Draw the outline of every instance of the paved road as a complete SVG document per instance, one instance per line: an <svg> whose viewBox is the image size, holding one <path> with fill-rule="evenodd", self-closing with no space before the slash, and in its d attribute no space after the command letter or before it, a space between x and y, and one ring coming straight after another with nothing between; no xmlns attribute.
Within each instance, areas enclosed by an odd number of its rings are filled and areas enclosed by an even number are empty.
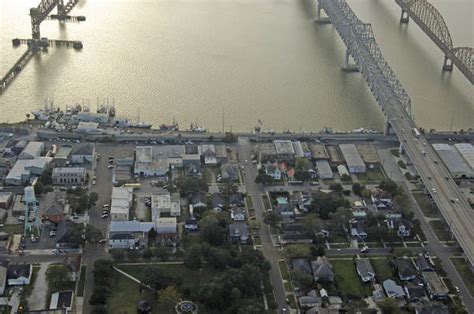
<svg viewBox="0 0 474 314"><path fill-rule="evenodd" d="M108 219L101 219L101 214L103 205L110 202L112 186L111 182L112 178L112 171L108 167L108 155L114 155L115 149L121 149L120 146L106 145L100 144L102 145L96 146L96 152L100 153L101 157L95 165L96 171L96 185L93 185L91 191L99 193L99 199L95 207L89 211L89 224L100 229L105 237L107 231ZM93 286L93 265L96 260L109 258L104 244L86 244L83 256L83 263L87 264L84 296L83 313L91 313L91 307L89 304L89 300L92 294Z"/></svg>
<svg viewBox="0 0 474 314"><path fill-rule="evenodd" d="M460 295L467 308L469 313L474 313L474 300L465 284L449 258L451 256L459 250L459 248L448 247L441 244L425 218L422 211L410 191L410 184L401 172L391 155L389 149L385 149L383 150L378 150L378 153L382 162L383 166L387 173L391 173L391 177L395 182L403 187L406 194L410 199L415 217L420 221L420 226L424 233L428 242L428 243L423 249L430 253L430 254L439 258L443 265L443 268L454 285L460 287ZM415 248L409 248L412 250Z"/></svg>
<svg viewBox="0 0 474 314"><path fill-rule="evenodd" d="M241 161L240 163L245 169L244 181L248 192L252 197L256 218L262 226L259 231L262 244L262 252L264 256L271 263L270 277L274 291L276 302L278 306L279 312L285 309L288 311L290 310L286 302L286 295L282 280L281 274L279 269L278 260L281 259L280 251L273 245L271 233L268 225L264 224L263 221L264 206L261 200L261 193L264 192L261 186L255 184L255 178L257 174L257 170L256 166L250 163L245 163L244 160L250 160L252 146L250 144L245 138L239 138L239 157Z"/></svg>
<svg viewBox="0 0 474 314"><path fill-rule="evenodd" d="M451 226L453 233L463 249L465 254L473 267L474 265L474 212L468 203L466 198L455 183L446 167L441 161L438 155L431 145L427 145L426 139L423 135L416 137L413 130L416 126L412 120L402 108L397 104L386 107L386 114L389 118L390 123L400 139L409 157L430 193L432 197L447 223Z"/></svg>

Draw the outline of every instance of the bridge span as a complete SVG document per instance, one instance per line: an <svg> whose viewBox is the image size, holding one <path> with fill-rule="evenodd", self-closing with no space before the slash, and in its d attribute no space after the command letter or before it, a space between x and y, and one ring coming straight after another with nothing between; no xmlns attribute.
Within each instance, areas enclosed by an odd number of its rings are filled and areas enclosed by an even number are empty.
<svg viewBox="0 0 474 314"><path fill-rule="evenodd" d="M400 23L408 23L410 17L428 36L441 50L445 55L443 67L443 71L452 71L454 64L473 85L474 83L474 49L471 47L454 47L452 38L448 28L442 16L436 8L426 0L394 0L402 9Z"/></svg>
<svg viewBox="0 0 474 314"><path fill-rule="evenodd" d="M435 151L427 142L423 134L417 138L413 135L413 129L417 127L411 117L411 102L410 98L388 64L384 59L373 34L371 25L360 21L345 0L318 0L318 15L325 24L329 20L334 26L347 48L345 67L350 56L353 59L357 68L366 80L368 86L384 114L386 118L386 131L393 130L399 138L401 144L414 165L440 211L463 250L466 257L474 267L474 212L461 192ZM321 9L326 13L327 18L321 17Z"/></svg>

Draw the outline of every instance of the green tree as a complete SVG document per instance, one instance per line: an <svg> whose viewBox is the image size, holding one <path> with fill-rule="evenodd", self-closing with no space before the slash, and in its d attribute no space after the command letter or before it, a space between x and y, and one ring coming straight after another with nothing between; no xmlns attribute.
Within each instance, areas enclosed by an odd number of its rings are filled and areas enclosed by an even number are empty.
<svg viewBox="0 0 474 314"><path fill-rule="evenodd" d="M340 193L343 191L343 186L339 183L332 183L329 185L329 189L339 194Z"/></svg>
<svg viewBox="0 0 474 314"><path fill-rule="evenodd" d="M207 192L208 190L208 186L206 182L203 180L204 179L185 176L180 176L175 180L175 184L179 190L181 195L184 196L188 196L198 192Z"/></svg>
<svg viewBox="0 0 474 314"><path fill-rule="evenodd" d="M87 225L85 232L85 239L88 243L93 244L97 244L103 237L102 232L97 228L91 225Z"/></svg>
<svg viewBox="0 0 474 314"><path fill-rule="evenodd" d="M159 303L164 304L168 304L174 308L174 307L178 301L179 303L181 297L176 286L172 285L170 285L164 289L160 290L158 299Z"/></svg>
<svg viewBox="0 0 474 314"><path fill-rule="evenodd" d="M293 278L303 286L307 288L311 287L311 286L313 282L313 278L311 275L311 274L305 272L298 269L291 271L291 273Z"/></svg>
<svg viewBox="0 0 474 314"><path fill-rule="evenodd" d="M142 256L143 256L144 259L149 260L153 257L153 252L150 248L146 248L143 252Z"/></svg>
<svg viewBox="0 0 474 314"><path fill-rule="evenodd" d="M207 242L211 245L217 246L218 245L223 245L226 241L226 231L225 227L221 226L215 216L207 216L200 220L200 236L202 240Z"/></svg>
<svg viewBox="0 0 474 314"><path fill-rule="evenodd" d="M390 179L386 179L379 184L379 188L380 188L386 191L392 195L392 197L397 195L401 193L402 189L398 187L398 186L394 181Z"/></svg>
<svg viewBox="0 0 474 314"><path fill-rule="evenodd" d="M300 170L296 170L294 176L295 180L302 181L308 181L311 177L311 175L306 171Z"/></svg>
<svg viewBox="0 0 474 314"><path fill-rule="evenodd" d="M202 256L201 247L198 245L193 245L187 249L185 254L184 257L184 265L189 268L192 269L199 269L202 265Z"/></svg>
<svg viewBox="0 0 474 314"><path fill-rule="evenodd" d="M154 244L156 239L158 235L155 229L153 228L151 228L148 232L147 237L148 235L148 241L149 245L153 245Z"/></svg>
<svg viewBox="0 0 474 314"><path fill-rule="evenodd" d="M68 289L70 289L72 282L70 275L69 269L64 265L50 265L46 271L46 278L50 291L62 291Z"/></svg>
<svg viewBox="0 0 474 314"><path fill-rule="evenodd" d="M263 167L258 170L258 173L254 182L258 184L269 185L273 183L273 179L271 176L267 175Z"/></svg>
<svg viewBox="0 0 474 314"><path fill-rule="evenodd" d="M352 185L352 190L355 195L362 196L362 192L365 190L365 186L360 184L360 183L357 182Z"/></svg>
<svg viewBox="0 0 474 314"><path fill-rule="evenodd" d="M341 177L341 180L346 182L351 181L352 181L352 177L351 176L347 174L343 174Z"/></svg>
<svg viewBox="0 0 474 314"><path fill-rule="evenodd" d="M125 254L124 250L120 249L112 249L114 250L110 250L111 255L115 262L118 263L123 262L125 259L126 254Z"/></svg>
<svg viewBox="0 0 474 314"><path fill-rule="evenodd" d="M390 298L386 297L388 298L385 298L381 301L377 303L378 306L382 312L382 314L396 314L401 313L401 311L397 303L394 299Z"/></svg>
<svg viewBox="0 0 474 314"><path fill-rule="evenodd" d="M276 213L277 212L272 211L268 211L264 213L263 218L264 223L269 224L267 225L275 226L279 223L281 222L281 216Z"/></svg>
<svg viewBox="0 0 474 314"><path fill-rule="evenodd" d="M228 195L239 192L238 191L238 186L236 185L232 182L226 181L224 185L221 188L222 193L225 195Z"/></svg>
<svg viewBox="0 0 474 314"><path fill-rule="evenodd" d="M38 195L42 194L44 190L44 186L42 182L41 181L37 181L34 187L35 194Z"/></svg>
<svg viewBox="0 0 474 314"><path fill-rule="evenodd" d="M52 183L52 168L49 167L45 169L40 177L39 181L44 185L51 185Z"/></svg>
<svg viewBox="0 0 474 314"><path fill-rule="evenodd" d="M169 251L166 247L160 246L156 248L155 252L154 252L156 257L161 259L162 263L163 262L167 261L170 256L170 252Z"/></svg>
<svg viewBox="0 0 474 314"><path fill-rule="evenodd" d="M88 199L88 209L90 209L95 206L99 198L99 197L98 193L94 192L91 192Z"/></svg>

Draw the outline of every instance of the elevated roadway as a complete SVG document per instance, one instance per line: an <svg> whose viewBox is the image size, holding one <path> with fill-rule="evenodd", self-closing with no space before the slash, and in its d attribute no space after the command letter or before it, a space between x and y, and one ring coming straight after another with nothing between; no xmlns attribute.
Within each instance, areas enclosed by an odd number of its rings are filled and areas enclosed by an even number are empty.
<svg viewBox="0 0 474 314"><path fill-rule="evenodd" d="M351 56L366 81L368 86L385 115L386 119L386 131L392 130L396 133L408 155L433 198L440 211L463 250L472 267L474 267L474 238L473 234L474 222L474 212L452 178L450 174L432 147L427 144L426 138L422 135L415 137L413 130L417 127L411 118L410 99L384 58L376 42L370 25L360 21L345 0L318 0L318 11L324 10L345 44L347 48L347 54Z"/></svg>

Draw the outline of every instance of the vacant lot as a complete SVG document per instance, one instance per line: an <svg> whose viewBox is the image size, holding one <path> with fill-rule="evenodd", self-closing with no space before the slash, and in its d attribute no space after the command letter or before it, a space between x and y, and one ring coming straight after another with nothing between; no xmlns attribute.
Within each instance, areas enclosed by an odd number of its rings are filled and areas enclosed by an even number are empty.
<svg viewBox="0 0 474 314"><path fill-rule="evenodd" d="M370 260L376 274L376 278L379 283L382 283L384 280L393 278L393 275L392 268L389 261L386 261L388 260L384 258L380 258L376 259L374 258Z"/></svg>
<svg viewBox="0 0 474 314"><path fill-rule="evenodd" d="M447 229L447 227L442 221L438 220L432 220L434 221L430 221L429 223L434 232L440 241L446 241L451 240L450 234Z"/></svg>
<svg viewBox="0 0 474 314"><path fill-rule="evenodd" d="M413 192L412 194L423 213L424 216L430 218L435 218L439 217L437 210L434 207L429 199L424 193L420 192Z"/></svg>
<svg viewBox="0 0 474 314"><path fill-rule="evenodd" d="M385 176L382 169L377 168L375 169L370 169L366 171L368 172L363 173L359 173L356 175L359 181L363 182L364 183L374 183L382 181L385 179Z"/></svg>
<svg viewBox="0 0 474 314"><path fill-rule="evenodd" d="M453 263L459 274L462 279L469 290L471 296L474 296L474 275L469 268L464 259L460 258L450 258L451 262Z"/></svg>
<svg viewBox="0 0 474 314"><path fill-rule="evenodd" d="M372 290L370 284L362 284L356 272L355 266L353 260L331 260L331 263L336 276L336 281L337 287L343 297L347 297L347 295L356 295L362 297L366 297L371 294Z"/></svg>

